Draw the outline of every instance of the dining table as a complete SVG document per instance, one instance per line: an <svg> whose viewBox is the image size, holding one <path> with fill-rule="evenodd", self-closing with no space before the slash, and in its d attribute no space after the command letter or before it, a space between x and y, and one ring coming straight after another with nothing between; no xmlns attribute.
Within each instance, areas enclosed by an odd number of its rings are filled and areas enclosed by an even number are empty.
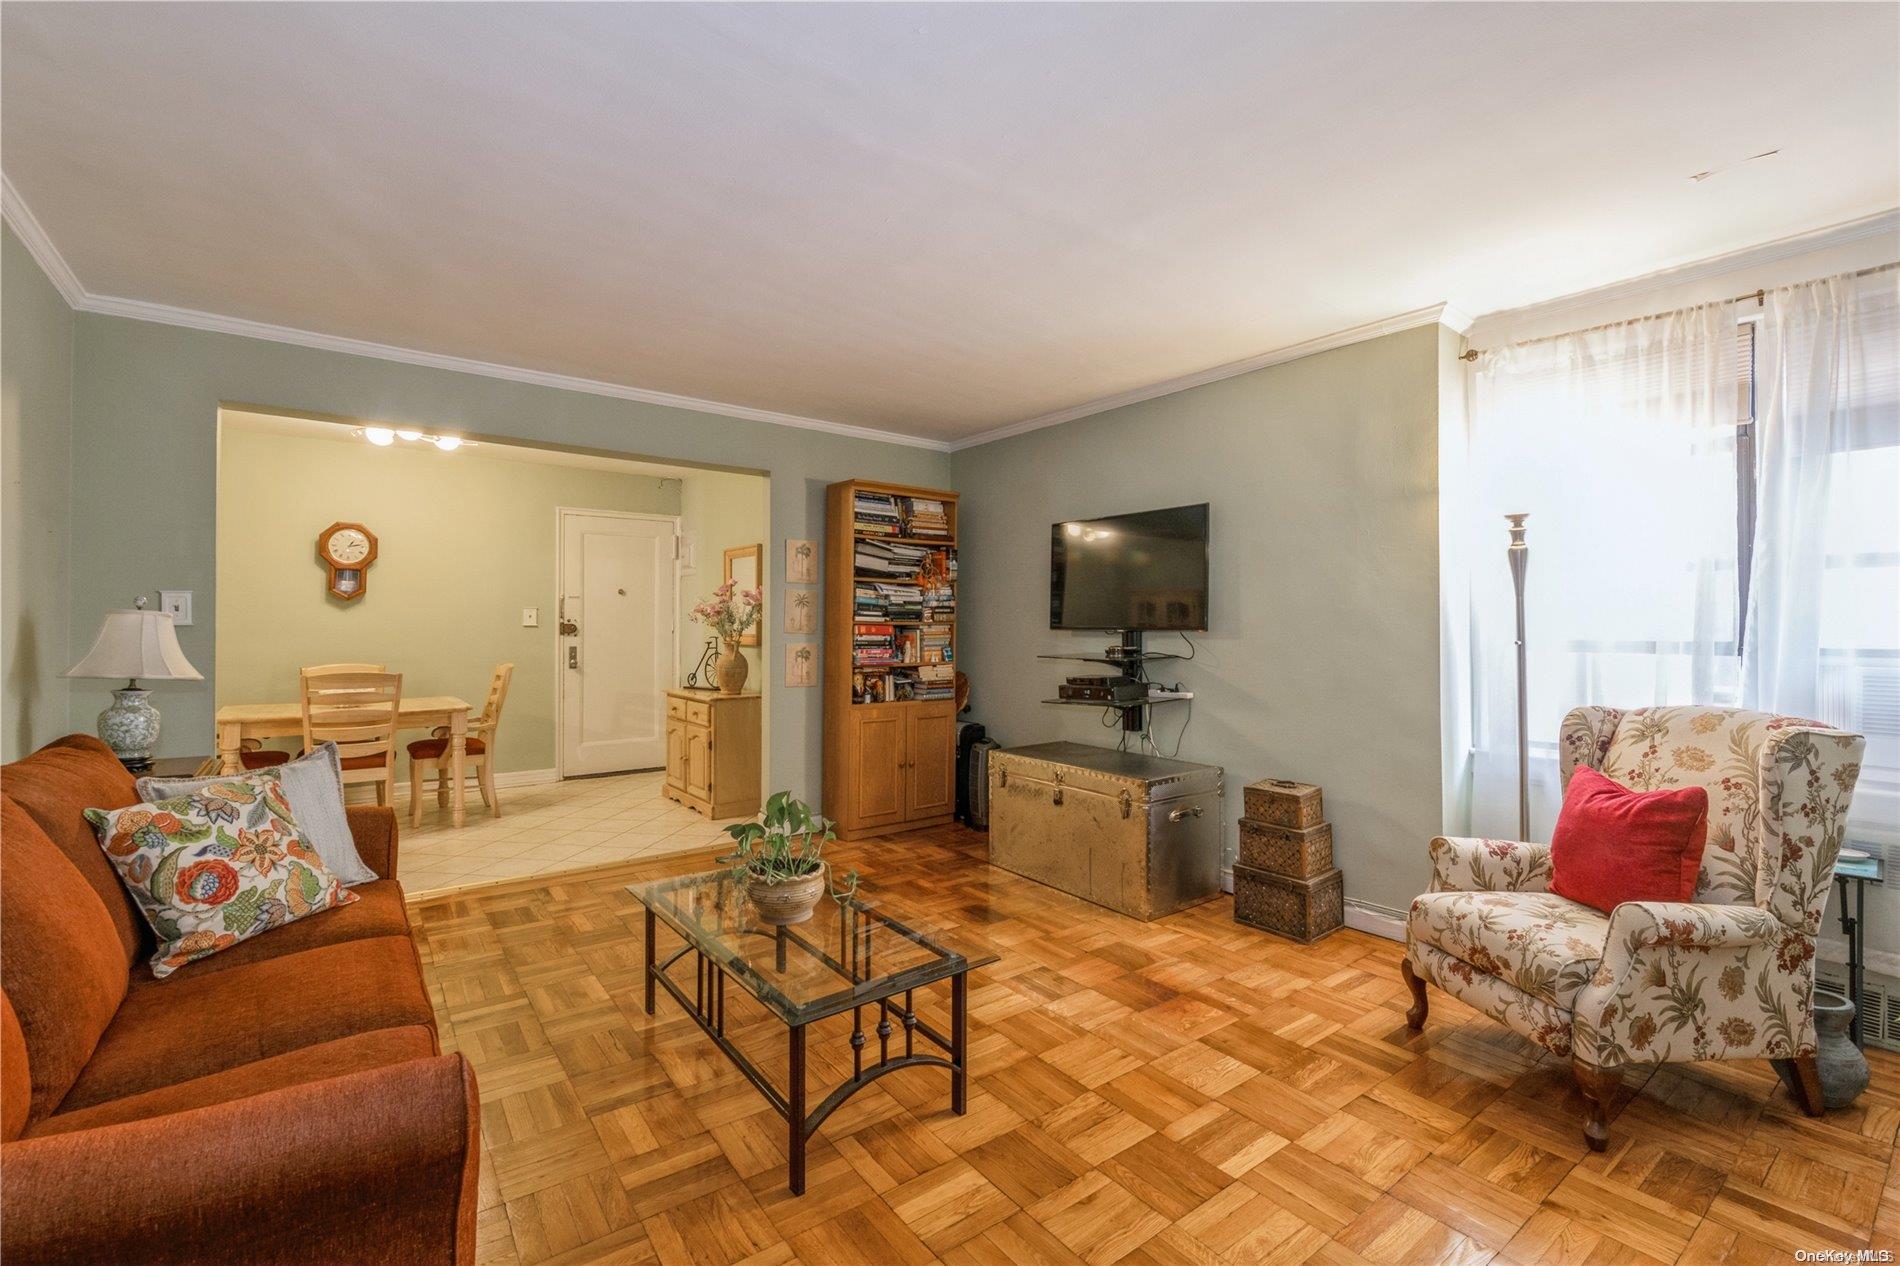
<svg viewBox="0 0 1900 1266"><path fill-rule="evenodd" d="M218 771L225 775L242 772L241 749L245 739L302 738L303 729L302 704L297 699L283 702L220 705L215 714ZM457 696L441 695L401 698L396 730L432 730L445 726L449 733L447 755L452 788L451 825L458 828L465 824L466 806L465 784L468 720L472 705Z"/></svg>

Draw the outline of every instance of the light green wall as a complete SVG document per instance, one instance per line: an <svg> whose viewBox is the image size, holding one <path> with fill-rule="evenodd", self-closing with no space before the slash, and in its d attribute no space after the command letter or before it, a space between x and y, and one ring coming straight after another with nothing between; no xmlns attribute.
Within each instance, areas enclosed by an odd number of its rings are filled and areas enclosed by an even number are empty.
<svg viewBox="0 0 1900 1266"><path fill-rule="evenodd" d="M56 675L69 666L69 557L74 314L8 225L0 233L0 479L5 485L0 510L0 759L12 760L71 729L68 683ZM97 617L85 634L96 632Z"/></svg>
<svg viewBox="0 0 1900 1266"><path fill-rule="evenodd" d="M634 457L766 472L771 476L767 571L774 598L782 581L778 542L787 537L822 538L825 484L854 475L942 487L949 476L949 456L923 449L181 327L81 312L76 319L71 624L91 630L102 611L163 587L195 590L198 623L180 632L181 644L196 665L213 665L218 630L215 568L216 414L221 402L336 415L598 450ZM821 692L782 689L779 674L763 673L770 716L768 751L772 783L816 800L820 784ZM166 718L160 754L202 753L210 741L215 683L163 686L153 693ZM72 715L91 716L110 697L101 683L75 683Z"/></svg>
<svg viewBox="0 0 1900 1266"><path fill-rule="evenodd" d="M1155 676L1185 683L1198 698L1158 710L1157 738L1167 753L1188 721L1179 756L1224 767L1226 847L1235 847L1241 784L1272 775L1321 783L1349 899L1402 910L1423 887L1428 839L1439 830L1441 807L1436 463L1439 343L1437 329L1422 327L958 452L953 461L960 496L960 667L972 677L972 713L1006 746L1061 739L1112 745L1094 710L1041 705L1065 674L1099 670L1035 659L1036 654L1100 649L1106 635L1057 633L1048 628L1049 528L1056 521L1200 502L1211 502L1211 626L1192 663L1159 665ZM1186 650L1179 636L1156 634L1151 650Z"/></svg>
<svg viewBox="0 0 1900 1266"><path fill-rule="evenodd" d="M488 446L445 454L428 447L373 448L364 442L264 432L226 424L219 453L216 698L220 704L295 698L299 665L344 661L381 662L402 673L408 695L455 694L479 705L498 661L516 665L496 752L497 772L552 769L556 764L556 507L679 514L680 480L507 459ZM319 531L336 521L362 522L378 536L379 551L362 598L346 603L329 596L314 544ZM522 608L540 608L539 627L522 627Z"/></svg>

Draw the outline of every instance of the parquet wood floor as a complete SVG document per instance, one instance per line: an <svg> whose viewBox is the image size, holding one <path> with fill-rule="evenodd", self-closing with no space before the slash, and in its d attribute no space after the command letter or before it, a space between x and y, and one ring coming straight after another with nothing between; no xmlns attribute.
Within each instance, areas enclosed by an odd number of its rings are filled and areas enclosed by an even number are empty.
<svg viewBox="0 0 1900 1266"><path fill-rule="evenodd" d="M911 1070L879 1081L831 1117L811 1147L808 1194L787 1195L781 1121L665 997L655 1018L641 1011L640 909L622 890L631 879L708 868L708 857L671 857L617 873L423 902L413 912L445 1046L463 1051L479 1071L484 1127L479 1258L487 1266L623 1262L691 1266L944 1266L1446 1263L1787 1263L1796 1249L1900 1247L1900 1180L1892 1155L1900 1114L1900 1060L1876 1052L1875 1085L1854 1109L1806 1120L1761 1063L1677 1066L1630 1079L1605 1154L1583 1148L1578 1100L1564 1066L1435 990L1426 1032L1408 1034L1396 944L1348 930L1305 948L1234 924L1225 898L1151 925L1127 920L989 867L980 834L947 828L836 849L915 915L994 944L1003 959L971 978L973 1084L967 1116L949 1114L945 1074ZM728 1029L772 1077L785 1076L783 1027L731 989ZM812 1090L840 1079L848 1019L811 1030Z"/></svg>

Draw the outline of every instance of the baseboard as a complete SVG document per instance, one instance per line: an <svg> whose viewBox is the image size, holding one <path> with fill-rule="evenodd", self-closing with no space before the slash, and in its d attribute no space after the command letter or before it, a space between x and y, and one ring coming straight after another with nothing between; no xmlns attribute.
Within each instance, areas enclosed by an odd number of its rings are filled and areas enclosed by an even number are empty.
<svg viewBox="0 0 1900 1266"><path fill-rule="evenodd" d="M1364 902L1347 899L1344 904L1344 922L1347 927L1390 940L1403 942L1405 937L1406 918L1404 912L1398 911Z"/></svg>
<svg viewBox="0 0 1900 1266"><path fill-rule="evenodd" d="M506 771L497 773L493 780L498 790L551 784L561 781L557 769L547 769ZM411 785L406 778L398 781L395 790L397 799L408 799ZM436 781L431 778L425 782L424 794L433 796ZM469 775L471 790L473 783L473 773Z"/></svg>

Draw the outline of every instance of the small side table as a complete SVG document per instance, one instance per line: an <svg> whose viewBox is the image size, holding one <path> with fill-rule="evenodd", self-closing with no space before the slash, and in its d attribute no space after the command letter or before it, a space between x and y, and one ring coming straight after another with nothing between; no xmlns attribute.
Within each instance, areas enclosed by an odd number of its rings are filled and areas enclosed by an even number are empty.
<svg viewBox="0 0 1900 1266"><path fill-rule="evenodd" d="M1834 870L1834 879L1840 893L1839 916L1841 929L1847 940L1848 952L1847 966L1849 995L1855 1006L1855 1014L1850 1026L1850 1035L1857 1046L1863 1045L1862 1003L1864 960L1864 896L1866 883L1884 884L1884 867L1881 857L1877 855L1837 859ZM1852 909L1850 914L1849 889L1852 883Z"/></svg>
<svg viewBox="0 0 1900 1266"><path fill-rule="evenodd" d="M210 758L205 756L154 758L146 767L130 770L137 777L170 778L188 778L197 775Z"/></svg>

